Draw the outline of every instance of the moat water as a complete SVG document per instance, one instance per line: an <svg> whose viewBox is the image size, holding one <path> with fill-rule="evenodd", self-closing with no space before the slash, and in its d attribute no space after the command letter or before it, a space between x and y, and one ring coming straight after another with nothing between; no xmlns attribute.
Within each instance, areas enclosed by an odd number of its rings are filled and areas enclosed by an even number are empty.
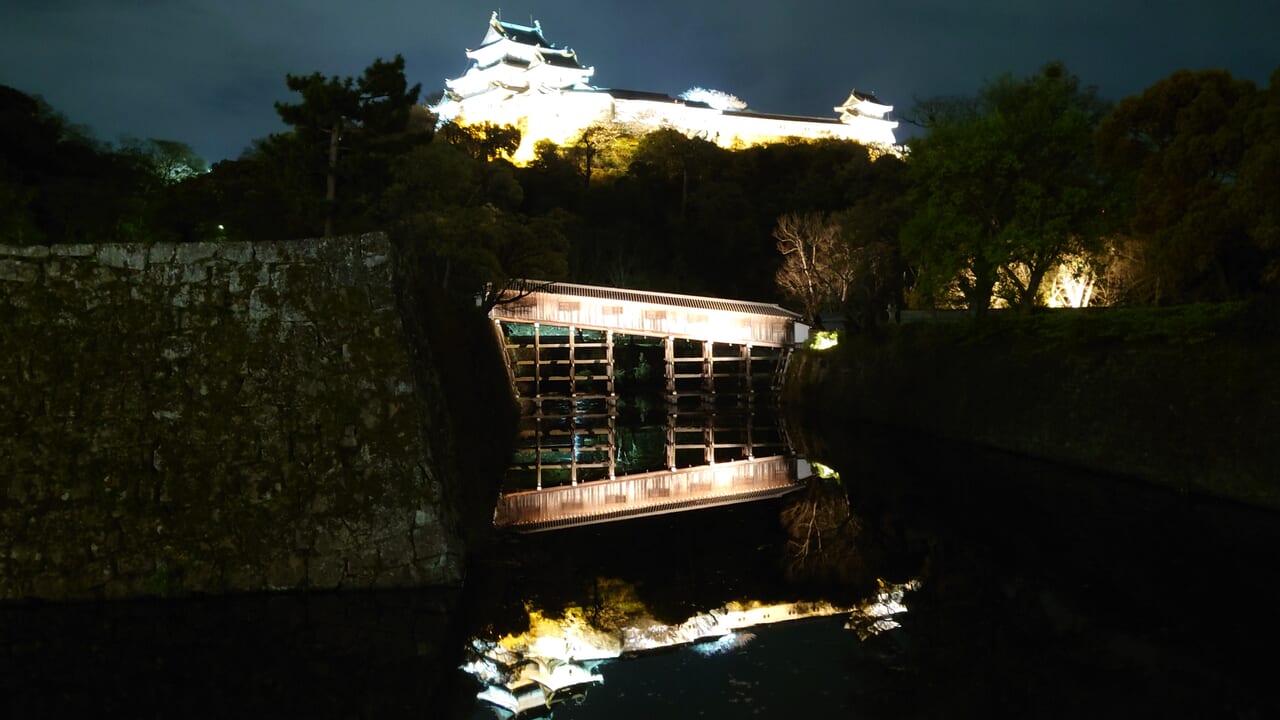
<svg viewBox="0 0 1280 720"><path fill-rule="evenodd" d="M824 601L852 606L872 598L882 583L920 582L905 596L894 628L864 636L839 615L754 628L727 640L624 655L596 667L604 681L547 710L555 718L928 717L1280 717L1274 674L1280 594L1280 519L1275 514L1203 500L975 450L845 428L823 433L831 452L817 458L841 474L778 500L540 534L503 536L472 569L462 593L413 592L251 596L231 599L0 606L0 717L249 717L253 716L495 718L494 706L475 699L482 685L460 668L474 639L522 632L533 609L550 618L573 606L605 625L641 616L672 624L732 602Z"/></svg>

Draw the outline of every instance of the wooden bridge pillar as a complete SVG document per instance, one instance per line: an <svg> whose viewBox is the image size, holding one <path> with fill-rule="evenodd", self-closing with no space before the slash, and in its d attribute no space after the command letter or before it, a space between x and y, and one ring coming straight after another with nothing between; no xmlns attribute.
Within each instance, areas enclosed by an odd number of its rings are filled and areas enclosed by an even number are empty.
<svg viewBox="0 0 1280 720"><path fill-rule="evenodd" d="M702 370L703 376L701 385L703 394L701 399L704 413L703 439L704 443L704 460L706 464L711 465L715 464L715 363L713 343L705 339L702 343Z"/></svg>
<svg viewBox="0 0 1280 720"><path fill-rule="evenodd" d="M610 480L616 479L617 445L617 399L615 382L614 347L614 334L612 330L606 330L605 334L606 340L606 390L607 394L606 407L608 415L608 471Z"/></svg>
<svg viewBox="0 0 1280 720"><path fill-rule="evenodd" d="M676 425L678 421L678 398L676 378L675 351L675 337L667 335L663 339L666 413L665 444L666 463L670 471L676 470Z"/></svg>
<svg viewBox="0 0 1280 720"><path fill-rule="evenodd" d="M754 380L752 370L752 344L744 344L742 348L742 366L746 411L746 445L747 459L754 459L753 427L754 423Z"/></svg>
<svg viewBox="0 0 1280 720"><path fill-rule="evenodd" d="M576 309L571 323L549 316L502 319L497 327L506 344L513 386L525 409L520 450L527 459L514 460L512 469L521 473L521 490L553 491L558 486L592 488L600 480L626 480L636 469L623 470L619 447L618 340L637 335L642 358L651 362L660 343L664 378L658 385L643 383L644 392L662 391L666 418L665 427L651 428L651 420L645 420L646 432L657 431L664 440L665 452L647 460L648 467L662 467L670 473L692 465L721 465L731 461L757 458L756 450L771 456L774 446L782 446L770 427L755 428L756 394L769 382L768 371L776 383L785 370L786 347L775 350L768 339L760 346L732 339L683 337L668 327L652 327L652 322L638 332L602 327L598 317L579 318ZM550 307L566 320L565 302ZM605 503L621 502L612 495ZM613 312L601 314L612 322Z"/></svg>
<svg viewBox="0 0 1280 720"><path fill-rule="evenodd" d="M540 337L540 323L534 321L533 325L534 341L534 397L540 400L541 396L542 382L542 357Z"/></svg>
<svg viewBox="0 0 1280 720"><path fill-rule="evenodd" d="M676 380L674 346L674 339L671 335L663 338L664 356L664 371L666 383L666 393L669 402L674 402L676 397Z"/></svg>
<svg viewBox="0 0 1280 720"><path fill-rule="evenodd" d="M714 368L713 343L710 341L702 341L703 358L702 367L703 376L702 387L704 393L715 395L715 375Z"/></svg>

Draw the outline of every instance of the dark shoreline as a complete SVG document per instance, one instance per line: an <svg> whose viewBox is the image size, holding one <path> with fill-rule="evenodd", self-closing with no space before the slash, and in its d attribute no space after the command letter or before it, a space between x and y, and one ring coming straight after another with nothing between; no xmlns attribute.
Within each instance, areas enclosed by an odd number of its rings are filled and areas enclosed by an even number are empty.
<svg viewBox="0 0 1280 720"><path fill-rule="evenodd" d="M790 366L785 403L792 424L818 418L873 425L901 434L968 443L1105 475L1135 479L1183 494L1202 494L1280 511L1280 449L1271 430L1280 426L1280 341L1268 305L1249 305L1053 313L1041 316L1006 316L955 323L900 326L875 336L848 335L833 350L797 352Z"/></svg>

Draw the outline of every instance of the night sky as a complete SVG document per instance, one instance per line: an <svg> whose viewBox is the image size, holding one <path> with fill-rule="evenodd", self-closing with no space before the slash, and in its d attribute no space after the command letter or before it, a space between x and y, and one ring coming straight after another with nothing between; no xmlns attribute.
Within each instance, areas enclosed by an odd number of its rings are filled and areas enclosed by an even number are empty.
<svg viewBox="0 0 1280 720"><path fill-rule="evenodd" d="M1111 100L1135 93L1180 68L1221 68L1264 85L1280 62L1280 3L1275 0L1079 0L1049 3L1044 0L820 0L719 2L648 0L626 3L544 0L500 5L503 20L525 24L537 16L549 40L576 49L583 64L596 67L596 86L677 93L696 85L732 92L758 111L829 116L852 88L873 93L902 112L918 97L973 93L985 80L1006 72L1021 76L1056 58ZM187 141L210 162L239 155L253 139L282 129L271 103L287 97L284 74L358 75L375 57L405 56L409 83L422 83L424 98L466 68L465 49L479 44L494 4L451 0L73 0L7 0L0 25L0 82L40 96L72 120L89 126L99 139L114 141L125 135Z"/></svg>

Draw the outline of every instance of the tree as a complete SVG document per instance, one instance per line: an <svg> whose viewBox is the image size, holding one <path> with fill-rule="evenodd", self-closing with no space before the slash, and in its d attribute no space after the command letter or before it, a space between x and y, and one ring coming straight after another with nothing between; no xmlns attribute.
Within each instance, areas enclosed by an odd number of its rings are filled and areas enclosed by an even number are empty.
<svg viewBox="0 0 1280 720"><path fill-rule="evenodd" d="M0 179L0 242L19 245L42 243L46 239L35 219L32 206L36 198L35 190L8 180Z"/></svg>
<svg viewBox="0 0 1280 720"><path fill-rule="evenodd" d="M206 237L216 230L216 236L238 241L263 241L316 236L323 231L323 222L328 213L323 196L315 190L317 178L312 147L295 133L280 133L256 141L240 158L217 162L207 174L185 181L174 188L174 195L191 212L189 233Z"/></svg>
<svg viewBox="0 0 1280 720"><path fill-rule="evenodd" d="M11 243L138 241L148 239L148 220L143 197L150 180L149 170L135 156L94 140L84 128L74 125L40 99L6 86L0 86L0 197L0 237Z"/></svg>
<svg viewBox="0 0 1280 720"><path fill-rule="evenodd" d="M463 126L450 122L440 129L439 135L443 140L460 148L476 159L485 160L510 159L519 147L522 135L519 129L509 125L500 125L487 122L480 124Z"/></svg>
<svg viewBox="0 0 1280 720"><path fill-rule="evenodd" d="M1105 119L1097 131L1098 157L1120 180L1123 191L1114 209L1139 248L1130 254L1145 258L1140 272L1150 293L1143 299L1155 303L1226 299L1248 293L1259 284L1257 249L1250 240L1246 205L1258 210L1274 204L1274 195L1262 204L1247 201L1240 191L1242 178L1266 184L1266 170L1259 166L1243 167L1251 145L1257 143L1262 157L1269 133L1257 89L1251 82L1239 80L1220 70L1193 72L1180 70L1137 96L1124 99Z"/></svg>
<svg viewBox="0 0 1280 720"><path fill-rule="evenodd" d="M314 152L323 149L325 186L324 236L333 235L341 152L345 140L350 148L367 154L377 151L379 145L404 136L409 125L411 108L415 105L420 91L420 84L409 88L404 78L404 58L398 55L390 62L378 58L367 68L359 79L330 77L315 73L306 76L286 75L286 82L290 90L301 95L300 103L275 103L278 114Z"/></svg>
<svg viewBox="0 0 1280 720"><path fill-rule="evenodd" d="M392 228L394 237L422 274L461 301L480 295L487 311L513 279L527 278L561 280L567 272L567 242L562 229L563 220L559 212L532 217L517 212L524 196L509 162L472 156L466 147L445 142L434 142L418 147L394 163L394 184L386 194L387 216L396 218Z"/></svg>
<svg viewBox="0 0 1280 720"><path fill-rule="evenodd" d="M780 515L781 523L787 535L784 551L786 560L785 573L793 581L811 581L851 584L867 582L873 563L868 562L868 543L861 518L852 510L847 492L838 479L822 479L811 477L801 491L789 497Z"/></svg>
<svg viewBox="0 0 1280 720"><path fill-rule="evenodd" d="M1049 63L1035 75L1018 81L1007 75L985 85L976 98L928 103L918 114L928 117L928 134L911 144L910 166L914 212L902 232L903 250L918 267L918 282L924 295L936 298L951 286L959 290L971 311L986 312L1000 287L1012 302L1025 310L1038 302L1044 276L1068 254L1090 247L1100 234L1103 184L1092 163L1092 133L1105 109L1093 88L1086 88L1059 63Z"/></svg>
<svg viewBox="0 0 1280 720"><path fill-rule="evenodd" d="M615 175L625 171L639 144L639 140L643 133L619 124L610 122L596 122L585 128L575 144L567 148L568 156L581 161L583 181L589 185L598 171L606 174Z"/></svg>
<svg viewBox="0 0 1280 720"><path fill-rule="evenodd" d="M198 204L198 195L189 191L201 185L195 180L207 171L207 165L191 146L175 140L126 138L121 143L120 154L131 160L136 169L139 180L132 217L122 218L122 223L132 228L131 235L138 239L154 241L165 240L197 240L199 222L194 220L204 212Z"/></svg>
<svg viewBox="0 0 1280 720"><path fill-rule="evenodd" d="M849 286L852 282L856 263L848 245L841 240L841 226L822 213L787 214L780 217L773 234L777 242L777 250L783 257L783 262L776 275L777 284L782 293L800 304L807 322L812 326L822 327L820 313L845 300Z"/></svg>
<svg viewBox="0 0 1280 720"><path fill-rule="evenodd" d="M150 138L143 140L128 138L122 142L122 152L134 156L144 165L159 184L166 185L182 181L208 171L208 165L190 145L179 141Z"/></svg>
<svg viewBox="0 0 1280 720"><path fill-rule="evenodd" d="M646 134L639 142L632 160L631 170L633 174L653 173L669 182L678 183L679 187L677 218L682 221L686 215L691 185L712 172L723 153L716 145L702 138L691 138L676 130L669 128L663 128Z"/></svg>
<svg viewBox="0 0 1280 720"><path fill-rule="evenodd" d="M846 326L851 329L869 329L896 316L902 293L903 263L893 238L885 236L878 222L884 221L867 208L867 202L834 216L841 229L841 242L847 247L849 261L848 280L840 304L845 316Z"/></svg>
<svg viewBox="0 0 1280 720"><path fill-rule="evenodd" d="M1280 204L1276 200L1280 195L1280 67L1270 77L1269 87L1257 95L1257 100L1246 119L1244 130L1247 149L1242 160L1237 179L1236 192L1232 199L1234 208L1245 220L1247 231L1256 247L1263 255L1261 278L1262 285L1273 290L1280 288Z"/></svg>
<svg viewBox="0 0 1280 720"><path fill-rule="evenodd" d="M555 207L575 211L579 210L588 187L583 181L576 163L558 146L546 139L535 144L535 159L523 168L517 170L519 182L525 191L524 211L533 214L542 214Z"/></svg>
<svg viewBox="0 0 1280 720"><path fill-rule="evenodd" d="M890 235L884 233L897 225L878 215L869 203L860 203L845 211L830 215L815 212L786 214L779 218L773 234L783 261L776 273L776 282L783 295L799 303L808 323L821 328L821 312L838 308L843 311L849 328L869 328L877 324L885 309L895 306L901 294L902 264Z"/></svg>
<svg viewBox="0 0 1280 720"><path fill-rule="evenodd" d="M868 166L852 162L840 176L841 181L862 189L854 193L851 205L832 217L842 227L842 239L851 249L855 262L853 281L842 304L848 328L869 329L881 323L894 320L902 301L907 267L903 260L898 241L900 230L909 209L905 199L906 183L906 165L898 158L887 154Z"/></svg>

